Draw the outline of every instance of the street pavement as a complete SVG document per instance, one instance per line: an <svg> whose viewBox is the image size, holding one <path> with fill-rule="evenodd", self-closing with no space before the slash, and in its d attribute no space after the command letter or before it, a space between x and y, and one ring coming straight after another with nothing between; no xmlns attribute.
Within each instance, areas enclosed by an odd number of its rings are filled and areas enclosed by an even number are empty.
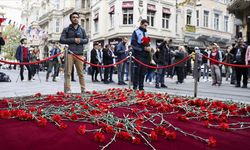
<svg viewBox="0 0 250 150"><path fill-rule="evenodd" d="M52 77L50 77L49 82L45 81L46 72L41 72L35 76L35 80L30 81L20 81L19 71L15 70L8 70L0 69L0 72L3 72L9 75L12 81L13 82L0 82L0 98L7 97L25 96L32 95L38 92L45 94L54 94L59 91L63 91L64 85L64 77L61 73L57 82L52 82ZM204 98L212 98L218 100L233 100L233 101L249 103L250 105L250 88L245 89L241 88L235 88L233 84L232 86L229 81L225 81L223 78L223 83L220 87L211 85L211 81L206 82L202 80L198 83L198 92L197 97ZM176 75L173 79L167 78L165 80L168 88L155 89L154 84L145 83L145 91L150 92L156 92L165 93L183 96L194 96L194 80L190 75L185 80L183 84L176 84ZM117 74L115 74L113 78L116 83L108 84L104 84L100 82L98 83L91 83L91 75L85 75L86 87L88 91L96 90L96 91L109 89L110 88L128 88L128 85L121 86L117 84ZM76 73L75 74L76 82L72 82L72 93L80 93L80 87ZM25 71L24 76L26 80L27 80L27 71ZM40 83L39 76L41 80Z"/></svg>

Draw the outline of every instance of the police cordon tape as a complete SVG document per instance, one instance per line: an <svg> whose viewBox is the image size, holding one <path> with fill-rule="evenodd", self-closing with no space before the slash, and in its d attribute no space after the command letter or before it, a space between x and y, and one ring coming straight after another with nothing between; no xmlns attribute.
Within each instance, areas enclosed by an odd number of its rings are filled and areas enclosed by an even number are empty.
<svg viewBox="0 0 250 150"><path fill-rule="evenodd" d="M0 61L1 62L6 64L15 65L31 65L41 63L47 61L56 57L60 55L61 55L61 53L57 53L59 54L54 55L42 60L33 62L12 62L1 60Z"/></svg>
<svg viewBox="0 0 250 150"><path fill-rule="evenodd" d="M250 65L246 65L234 64L221 62L217 60L207 57L209 56L203 55L202 55L204 58L209 59L209 60L214 62L220 64L227 66L235 67L244 68L250 68Z"/></svg>

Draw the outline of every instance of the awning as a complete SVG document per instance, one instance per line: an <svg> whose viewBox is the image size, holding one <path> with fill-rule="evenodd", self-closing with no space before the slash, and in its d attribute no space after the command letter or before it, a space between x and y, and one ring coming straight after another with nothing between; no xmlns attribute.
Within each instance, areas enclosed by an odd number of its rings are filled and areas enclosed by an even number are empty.
<svg viewBox="0 0 250 150"><path fill-rule="evenodd" d="M133 2L134 1L125 1L122 3L122 7L123 9L126 8L126 9L129 8L133 8L134 7Z"/></svg>
<svg viewBox="0 0 250 150"><path fill-rule="evenodd" d="M96 13L93 19L94 20L98 20L99 16L99 13Z"/></svg>
<svg viewBox="0 0 250 150"><path fill-rule="evenodd" d="M205 48L206 47L203 41L195 40L190 39L188 42L188 46L190 47L194 47Z"/></svg>
<svg viewBox="0 0 250 150"><path fill-rule="evenodd" d="M236 0L227 8L230 13L234 13L238 11L244 10L248 7L250 6L250 1L248 0Z"/></svg>
<svg viewBox="0 0 250 150"><path fill-rule="evenodd" d="M110 14L114 14L115 8L114 4L113 6L110 7L109 15Z"/></svg>
<svg viewBox="0 0 250 150"><path fill-rule="evenodd" d="M147 10L154 11L155 13L156 9L156 6L152 4L148 4L147 6Z"/></svg>
<svg viewBox="0 0 250 150"><path fill-rule="evenodd" d="M162 8L163 14L169 14L170 16L171 13L170 8L166 8L164 7Z"/></svg>

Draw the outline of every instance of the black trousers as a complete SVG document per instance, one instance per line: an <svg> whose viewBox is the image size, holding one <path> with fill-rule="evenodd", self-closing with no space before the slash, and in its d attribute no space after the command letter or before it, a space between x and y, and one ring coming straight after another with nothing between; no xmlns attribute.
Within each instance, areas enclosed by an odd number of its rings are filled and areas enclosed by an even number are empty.
<svg viewBox="0 0 250 150"><path fill-rule="evenodd" d="M97 76L99 72L99 68L97 67L92 66L92 70L91 74L92 78L92 82L94 80L97 80Z"/></svg>
<svg viewBox="0 0 250 150"><path fill-rule="evenodd" d="M135 91L138 87L139 85L139 90L143 90L144 84L145 72L146 74L147 68L145 66L138 64L140 63L135 62L134 64L134 68L132 69L134 69L133 76L133 88Z"/></svg>
<svg viewBox="0 0 250 150"><path fill-rule="evenodd" d="M28 73L28 80L31 80L32 76L32 70L30 66L31 65L25 65L26 69L27 67ZM24 65L20 65L20 74L21 80L24 80L23 71L24 73ZM29 62L27 61L22 61L25 62Z"/></svg>
<svg viewBox="0 0 250 150"><path fill-rule="evenodd" d="M107 82L109 78L111 67L107 67L109 68L104 68L104 82Z"/></svg>
<svg viewBox="0 0 250 150"><path fill-rule="evenodd" d="M243 85L247 85L248 81L248 68L243 68L235 67L236 77L237 85L240 85L241 79L242 75L243 77Z"/></svg>
<svg viewBox="0 0 250 150"><path fill-rule="evenodd" d="M177 80L179 83L183 83L184 77L184 67L180 66L176 66L175 68L177 76Z"/></svg>
<svg viewBox="0 0 250 150"><path fill-rule="evenodd" d="M113 75L114 67L110 67L109 77L109 81L112 82L114 80L112 79Z"/></svg>

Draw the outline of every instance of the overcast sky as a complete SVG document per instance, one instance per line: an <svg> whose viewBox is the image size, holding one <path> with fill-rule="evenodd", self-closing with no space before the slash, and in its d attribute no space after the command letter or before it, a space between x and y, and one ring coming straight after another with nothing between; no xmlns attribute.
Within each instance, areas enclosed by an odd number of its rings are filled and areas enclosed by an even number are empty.
<svg viewBox="0 0 250 150"><path fill-rule="evenodd" d="M0 7L3 6L5 11L5 17L9 19L13 19L11 20L21 23L21 0L0 0ZM1 12L1 7L0 10Z"/></svg>

